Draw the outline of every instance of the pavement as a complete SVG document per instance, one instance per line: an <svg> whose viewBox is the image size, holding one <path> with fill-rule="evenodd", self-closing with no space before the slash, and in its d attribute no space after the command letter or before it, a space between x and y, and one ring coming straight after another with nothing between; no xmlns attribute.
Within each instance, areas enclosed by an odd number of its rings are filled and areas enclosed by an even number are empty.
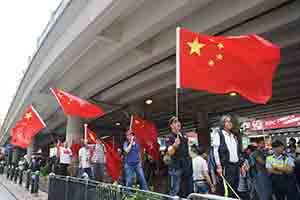
<svg viewBox="0 0 300 200"><path fill-rule="evenodd" d="M40 191L39 192L38 194L32 194L22 186L21 186L18 184L16 184L9 180L8 181L4 175L0 175L0 195L1 199L10 200L47 200L48 198L48 194L44 192Z"/></svg>

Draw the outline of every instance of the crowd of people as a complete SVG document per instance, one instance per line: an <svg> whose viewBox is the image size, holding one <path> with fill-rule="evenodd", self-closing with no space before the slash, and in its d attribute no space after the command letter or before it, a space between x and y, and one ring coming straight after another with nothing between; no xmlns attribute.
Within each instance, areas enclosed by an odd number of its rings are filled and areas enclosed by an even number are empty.
<svg viewBox="0 0 300 200"><path fill-rule="evenodd" d="M272 149L267 149L263 139L258 140L255 145L250 145L242 152L238 135L235 131L231 116L223 116L220 121L220 129L213 135L210 147L206 148L202 145L194 145L190 146L187 136L182 130L180 121L176 117L172 117L169 121L169 125L171 132L167 139L165 151L161 151L161 159L157 161L152 160L150 155L145 154L142 158L142 150L140 145L133 132L128 130L125 135L126 137L122 147L118 150L123 162L123 171L118 183L131 188L136 181L142 190L149 190L149 183L155 179L155 176L159 176L159 181L160 187L167 187L166 192L173 196L187 197L192 192L205 194L210 193L248 200L270 200L273 196L277 200L296 200L300 199L299 195L300 173L299 165L300 161L300 140L297 144L295 139L291 138L287 149L279 139L272 142ZM105 159L106 152L105 147L101 141L97 139L95 144L89 144L83 140L81 144L75 145L71 145L66 142L58 141L54 148L50 152L50 156L48 162L48 166L51 171L64 176L68 175L93 179L99 181L108 181L106 172ZM37 157L31 158L31 166L38 169L41 164L41 160ZM79 166L75 171L72 166ZM20 161L25 161L30 159L24 159Z"/></svg>

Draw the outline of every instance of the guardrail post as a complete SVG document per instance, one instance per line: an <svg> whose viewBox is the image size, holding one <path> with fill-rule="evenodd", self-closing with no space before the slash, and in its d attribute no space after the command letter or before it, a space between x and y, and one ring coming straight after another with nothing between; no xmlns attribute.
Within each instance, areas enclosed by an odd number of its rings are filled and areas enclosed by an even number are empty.
<svg viewBox="0 0 300 200"><path fill-rule="evenodd" d="M25 186L27 190L29 190L31 179L31 171L29 168L26 173L26 185Z"/></svg>
<svg viewBox="0 0 300 200"><path fill-rule="evenodd" d="M68 200L68 196L69 186L69 176L67 176L66 179L65 192L65 199L63 200Z"/></svg>
<svg viewBox="0 0 300 200"><path fill-rule="evenodd" d="M116 196L117 200L122 200L122 194L121 187L118 183L117 187Z"/></svg>
<svg viewBox="0 0 300 200"><path fill-rule="evenodd" d="M24 170L20 170L19 175L19 185L22 185L23 180L23 176Z"/></svg>
<svg viewBox="0 0 300 200"><path fill-rule="evenodd" d="M84 200L89 200L87 199L88 195L88 185L89 179L86 179L85 186Z"/></svg>
<svg viewBox="0 0 300 200"><path fill-rule="evenodd" d="M31 193L38 193L39 187L39 171L36 171L36 173L35 171L31 177Z"/></svg>
<svg viewBox="0 0 300 200"><path fill-rule="evenodd" d="M17 181L19 173L19 168L17 168L16 167L15 172L13 179L14 183L17 183Z"/></svg>

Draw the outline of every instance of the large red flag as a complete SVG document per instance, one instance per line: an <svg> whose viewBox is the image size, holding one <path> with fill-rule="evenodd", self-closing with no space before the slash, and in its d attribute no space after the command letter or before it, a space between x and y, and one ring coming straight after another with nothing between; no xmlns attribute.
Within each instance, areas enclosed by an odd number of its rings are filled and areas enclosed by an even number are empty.
<svg viewBox="0 0 300 200"><path fill-rule="evenodd" d="M50 88L50 89L63 109L65 113L65 114L84 118L92 118L99 117L103 115L104 115L104 111L96 105L92 104L87 101L80 98L72 95L68 93L62 91L58 89L54 89Z"/></svg>
<svg viewBox="0 0 300 200"><path fill-rule="evenodd" d="M29 106L26 110L25 114L22 117L17 123L15 127L15 128L12 129L12 143L17 146L24 148L28 147L31 142L33 137L42 129L47 126L45 124L39 115L36 111L33 106Z"/></svg>
<svg viewBox="0 0 300 200"><path fill-rule="evenodd" d="M105 152L106 161L106 165L108 173L112 178L115 181L117 181L121 175L122 167L122 161L120 156L116 149L115 149L111 146L103 141L102 141L105 146L106 154Z"/></svg>
<svg viewBox="0 0 300 200"><path fill-rule="evenodd" d="M222 94L226 93L235 92L255 103L265 103L272 97L272 83L273 75L280 61L280 48L277 46L254 34L250 35L231 37L212 36L195 33L183 28L177 28L177 88L188 88L198 90L205 90L209 92Z"/></svg>
<svg viewBox="0 0 300 200"><path fill-rule="evenodd" d="M138 141L142 148L144 148L148 153L154 160L159 160L159 145L157 141L157 131L155 126L153 123L138 117L139 116L133 115L131 119L131 130L135 135Z"/></svg>

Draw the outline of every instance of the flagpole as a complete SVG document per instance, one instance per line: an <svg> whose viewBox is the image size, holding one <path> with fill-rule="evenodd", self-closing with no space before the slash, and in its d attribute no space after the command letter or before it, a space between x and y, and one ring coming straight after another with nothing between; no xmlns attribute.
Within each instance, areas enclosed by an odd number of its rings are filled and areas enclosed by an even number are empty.
<svg viewBox="0 0 300 200"><path fill-rule="evenodd" d="M177 119L179 115L179 98L178 98L179 96L178 91L180 87L180 27L177 27L176 30L176 94L175 92L176 98L176 115Z"/></svg>
<svg viewBox="0 0 300 200"><path fill-rule="evenodd" d="M86 122L84 125L84 142L88 141L87 140L87 128L88 124Z"/></svg>

